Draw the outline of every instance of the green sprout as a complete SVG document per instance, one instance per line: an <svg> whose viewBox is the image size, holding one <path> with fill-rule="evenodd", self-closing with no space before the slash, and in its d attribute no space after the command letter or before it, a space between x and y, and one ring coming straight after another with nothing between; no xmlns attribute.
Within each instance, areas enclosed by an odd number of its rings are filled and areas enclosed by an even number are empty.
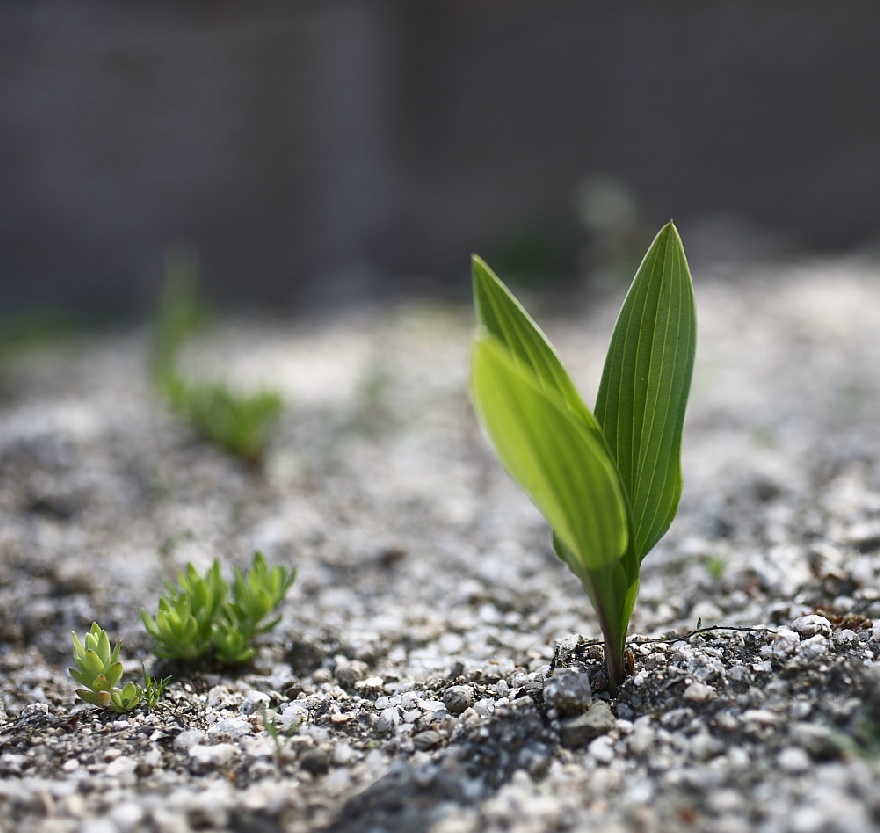
<svg viewBox="0 0 880 833"><path fill-rule="evenodd" d="M131 711L142 702L149 708L155 707L171 677L156 681L150 677L143 666L145 684L144 688L129 681L119 688L124 667L119 659L120 641L111 649L108 634L94 622L82 643L75 632L72 633L75 666L68 669L71 676L83 687L75 692L84 702L119 713Z"/></svg>
<svg viewBox="0 0 880 833"><path fill-rule="evenodd" d="M170 376L165 381L164 386L170 405L200 436L234 456L247 462L258 462L262 457L271 432L282 410L282 401L278 393L263 391L250 395L234 393L225 382L188 382L177 376Z"/></svg>
<svg viewBox="0 0 880 833"><path fill-rule="evenodd" d="M144 685L142 689L142 699L147 709L153 709L164 694L165 690L172 677L167 676L159 680L149 675L146 669L146 665L142 663L142 671L144 679Z"/></svg>
<svg viewBox="0 0 880 833"><path fill-rule="evenodd" d="M197 285L198 264L196 254L189 250L169 251L166 261L165 278L162 289L154 330L150 364L151 373L157 384L162 385L167 379L176 378L178 359L185 345L194 335L204 328L210 314L198 298Z"/></svg>
<svg viewBox="0 0 880 833"><path fill-rule="evenodd" d="M676 513L682 488L680 454L685 410L691 382L696 345L696 318L691 277L676 227L670 222L660 231L639 267L615 325L600 384L594 415L585 404L552 345L515 298L482 260L474 257L474 292L478 326L472 358L472 390L475 409L504 467L530 497L551 526L556 554L583 583L604 634L609 690L614 694L624 677L625 636L638 592L640 563L668 529Z"/></svg>
<svg viewBox="0 0 880 833"><path fill-rule="evenodd" d="M258 463L261 459L270 434L281 413L283 402L277 393L264 391L249 395L235 393L224 381L189 381L184 378L178 368L180 354L188 340L205 325L207 314L197 295L197 264L194 256L177 254L168 258L166 277L156 322L150 365L155 385L167 399L172 410L191 426L198 435L236 457L250 463Z"/></svg>
<svg viewBox="0 0 880 833"><path fill-rule="evenodd" d="M280 616L264 623L265 618L279 606L296 577L296 571L279 566L267 567L262 553L256 551L250 570L245 574L235 568L231 602L228 583L221 577L219 560L215 560L211 568L201 577L191 563L178 576L177 588L168 581L165 594L160 598L156 617L152 617L144 610L141 614L142 621L154 641L156 655L164 660L200 661L211 653L223 664L237 664L249 661L255 654L254 640L257 636L270 630L280 621Z"/></svg>
<svg viewBox="0 0 880 833"><path fill-rule="evenodd" d="M721 582L727 569L728 564L727 560L722 555L715 554L707 556L705 566L712 580L716 582Z"/></svg>

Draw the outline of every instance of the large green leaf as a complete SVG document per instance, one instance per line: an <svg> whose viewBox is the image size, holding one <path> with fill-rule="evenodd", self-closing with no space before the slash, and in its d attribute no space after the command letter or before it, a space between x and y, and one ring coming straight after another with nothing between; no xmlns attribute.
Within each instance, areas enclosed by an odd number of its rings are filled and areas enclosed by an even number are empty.
<svg viewBox="0 0 880 833"><path fill-rule="evenodd" d="M512 357L524 365L531 371L540 387L561 397L567 408L583 420L590 430L599 433L596 420L585 404L554 348L536 323L483 260L473 256L473 281L476 313L479 324L506 347Z"/></svg>
<svg viewBox="0 0 880 833"><path fill-rule="evenodd" d="M641 264L617 320L599 388L595 414L627 492L632 510L636 552L642 559L667 530L676 512L682 489L680 455L685 409L691 382L696 345L696 315L691 278L681 241L674 225L670 222L660 231Z"/></svg>
<svg viewBox="0 0 880 833"><path fill-rule="evenodd" d="M619 561L627 551L628 537L627 507L615 467L601 439L571 411L558 393L543 386L534 372L512 356L506 345L490 334L476 340L473 355L472 380L474 404L504 466L535 503L565 547L569 567L583 579L588 571L602 570Z"/></svg>

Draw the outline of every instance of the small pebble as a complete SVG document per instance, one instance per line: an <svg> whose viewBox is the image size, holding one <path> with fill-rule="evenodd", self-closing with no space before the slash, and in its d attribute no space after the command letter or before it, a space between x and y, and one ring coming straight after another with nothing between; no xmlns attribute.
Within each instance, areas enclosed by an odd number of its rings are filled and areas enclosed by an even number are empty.
<svg viewBox="0 0 880 833"><path fill-rule="evenodd" d="M305 706L295 703L286 707L282 712L278 721L281 731L286 734L296 731L308 718L308 711Z"/></svg>
<svg viewBox="0 0 880 833"><path fill-rule="evenodd" d="M830 621L826 618L818 615L808 615L794 619L791 626L793 630L800 634L802 637L807 638L820 634L826 637L830 637L832 629Z"/></svg>
<svg viewBox="0 0 880 833"><path fill-rule="evenodd" d="M365 680L368 674L368 666L363 661L357 660L353 660L349 662L338 663L336 667L335 674L336 678L340 685L348 687L352 686L356 683Z"/></svg>
<svg viewBox="0 0 880 833"><path fill-rule="evenodd" d="M597 737L607 733L614 729L616 725L616 721L608 704L604 701L599 700L592 703L584 713L575 717L564 718L559 721L560 727L560 738L563 745L570 748L574 748L588 743Z"/></svg>
<svg viewBox="0 0 880 833"><path fill-rule="evenodd" d="M306 750L300 759L300 767L307 772L313 775L323 775L329 772L330 764L330 757L327 749L321 747Z"/></svg>
<svg viewBox="0 0 880 833"><path fill-rule="evenodd" d="M387 734L400 724L401 720L401 716L399 710L393 707L385 709L380 713L376 726L376 731L381 734Z"/></svg>
<svg viewBox="0 0 880 833"><path fill-rule="evenodd" d="M432 749L440 743L441 737L439 733L433 730L428 730L414 735L412 739L414 747L418 750L425 751Z"/></svg>
<svg viewBox="0 0 880 833"><path fill-rule="evenodd" d="M685 690L682 695L684 699L696 703L705 703L711 701L716 695L716 691L709 685L698 682L692 682Z"/></svg>
<svg viewBox="0 0 880 833"><path fill-rule="evenodd" d="M244 736L252 733L252 727L249 721L242 718L227 718L219 721L208 729L207 734L213 738L222 738L232 740L237 740Z"/></svg>
<svg viewBox="0 0 880 833"><path fill-rule="evenodd" d="M779 767L784 771L793 774L805 773L809 768L810 764L808 755L802 748L796 747L788 747L780 751L777 759Z"/></svg>
<svg viewBox="0 0 880 833"><path fill-rule="evenodd" d="M571 716L583 713L591 702L592 698L590 682L588 674L567 669L556 670L553 675L545 681L543 692L544 701L547 706L556 710L558 716Z"/></svg>
<svg viewBox="0 0 880 833"><path fill-rule="evenodd" d="M589 754L599 762L605 764L610 763L613 758L612 740L606 735L595 739L590 743L588 748Z"/></svg>
<svg viewBox="0 0 880 833"><path fill-rule="evenodd" d="M450 714L459 715L474 704L474 691L472 687L468 685L457 685L449 687L444 694L443 703L446 709Z"/></svg>
<svg viewBox="0 0 880 833"><path fill-rule="evenodd" d="M232 744L228 743L221 743L212 746L200 745L196 745L190 748L189 752L190 756L194 763L203 767L224 767L228 765L238 756L239 752L238 748Z"/></svg>
<svg viewBox="0 0 880 833"><path fill-rule="evenodd" d="M239 708L242 714L251 715L260 710L268 708L270 704L270 699L268 695L260 691L252 690L245 695Z"/></svg>
<svg viewBox="0 0 880 833"><path fill-rule="evenodd" d="M801 655L806 658L811 659L817 658L826 655L829 649L829 640L823 635L818 634L801 642Z"/></svg>
<svg viewBox="0 0 880 833"><path fill-rule="evenodd" d="M780 660L788 658L795 654L798 650L801 638L798 632L783 627L779 629L773 640L771 648L773 657Z"/></svg>

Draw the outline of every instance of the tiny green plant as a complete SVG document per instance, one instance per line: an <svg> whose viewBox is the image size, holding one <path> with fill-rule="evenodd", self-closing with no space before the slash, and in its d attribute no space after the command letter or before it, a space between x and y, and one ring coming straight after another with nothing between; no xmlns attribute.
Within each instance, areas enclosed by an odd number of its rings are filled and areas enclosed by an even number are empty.
<svg viewBox="0 0 880 833"><path fill-rule="evenodd" d="M723 580L728 564L727 559L723 555L714 554L708 556L705 563L706 568L713 581L720 582Z"/></svg>
<svg viewBox="0 0 880 833"><path fill-rule="evenodd" d="M171 677L158 681L148 675L143 665L144 687L129 681L120 687L123 669L119 656L121 646L119 642L111 649L109 636L97 623L93 623L84 640L80 640L75 632L72 633L75 667L68 668L70 675L83 687L76 690L76 694L86 703L120 713L131 711L142 703L148 708L155 708Z"/></svg>
<svg viewBox="0 0 880 833"><path fill-rule="evenodd" d="M260 462L271 432L282 410L282 401L279 395L270 391L262 391L250 395L234 393L225 382L188 382L177 376L168 376L164 385L170 405L200 436L234 456L249 463Z"/></svg>
<svg viewBox="0 0 880 833"><path fill-rule="evenodd" d="M197 266L194 256L178 254L168 258L165 282L157 316L150 365L155 385L167 399L172 410L191 426L198 435L236 457L250 463L260 463L272 429L280 416L282 408L282 398L275 392L263 391L249 395L236 393L223 381L191 381L184 378L179 369L179 357L187 341L205 325L208 315L198 298L196 283Z"/></svg>
<svg viewBox="0 0 880 833"><path fill-rule="evenodd" d="M682 489L680 455L685 409L691 382L696 345L696 318L691 277L677 229L671 222L660 231L641 263L615 325L593 413L588 409L552 345L517 300L482 260L474 258L474 292L478 328L472 357L472 394L476 411L507 471L529 496L550 524L556 554L582 582L594 608L604 637L609 690L614 694L625 675L625 636L638 592L640 563L668 529L676 513Z"/></svg>
<svg viewBox="0 0 880 833"><path fill-rule="evenodd" d="M166 261L165 276L154 328L150 366L152 376L159 386L167 380L176 376L179 356L185 345L192 337L205 327L209 317L208 311L199 299L197 289L198 264L196 254L188 250L169 251Z"/></svg>
<svg viewBox="0 0 880 833"><path fill-rule="evenodd" d="M278 565L268 568L262 553L256 551L250 570L245 574L235 567L231 600L227 583L221 576L219 559L201 576L191 563L178 576L177 587L167 581L165 594L160 598L156 616L152 617L145 611L141 612L142 621L154 641L156 655L163 659L190 662L199 661L211 654L221 663L230 665L246 662L254 656L256 637L272 629L279 622L280 616L265 622L267 616L277 609L296 577L296 571Z"/></svg>
<svg viewBox="0 0 880 833"><path fill-rule="evenodd" d="M168 676L158 680L147 673L146 665L142 663L142 670L144 681L144 685L142 689L142 699L145 706L150 710L155 708L165 691L172 677Z"/></svg>

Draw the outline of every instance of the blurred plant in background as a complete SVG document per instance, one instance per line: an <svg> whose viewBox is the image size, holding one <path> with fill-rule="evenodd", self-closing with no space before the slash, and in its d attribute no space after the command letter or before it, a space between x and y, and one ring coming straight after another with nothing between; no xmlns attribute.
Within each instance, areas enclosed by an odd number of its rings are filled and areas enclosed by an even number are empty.
<svg viewBox="0 0 880 833"><path fill-rule="evenodd" d="M587 239L581 251L579 269L593 284L614 286L628 282L642 259L642 241L645 235L635 194L618 178L607 174L588 177L577 189L575 196L575 212Z"/></svg>
<svg viewBox="0 0 880 833"><path fill-rule="evenodd" d="M203 438L249 464L260 464L271 431L280 416L282 405L281 397L273 391L262 391L248 395L234 392L226 382L214 380L206 381L185 379L179 368L181 352L189 340L206 326L209 316L197 293L197 259L192 252L174 252L168 255L165 281L156 321L152 354L150 358L151 373L156 386L166 398L171 408Z"/></svg>

